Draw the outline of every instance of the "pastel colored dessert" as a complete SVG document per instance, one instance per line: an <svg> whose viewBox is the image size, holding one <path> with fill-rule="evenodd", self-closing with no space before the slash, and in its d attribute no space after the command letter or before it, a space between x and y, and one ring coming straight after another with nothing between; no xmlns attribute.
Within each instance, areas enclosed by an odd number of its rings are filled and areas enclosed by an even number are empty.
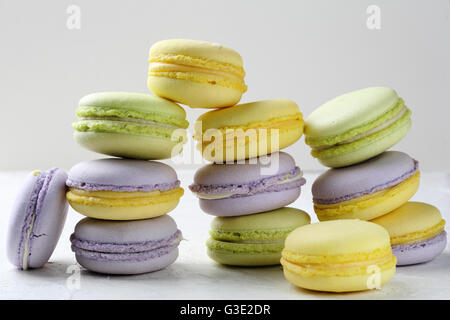
<svg viewBox="0 0 450 320"><path fill-rule="evenodd" d="M298 287L311 290L333 292L351 292L379 288L387 282L394 276L396 267L396 257L392 254L389 235L385 229L374 223L358 220L336 220L316 223L297 228L287 236L282 254L281 262L286 279Z"/></svg>
<svg viewBox="0 0 450 320"><path fill-rule="evenodd" d="M7 239L7 255L10 262L20 269L25 270L33 268L40 268L48 261L56 246L61 234L66 218L68 207L65 197L65 181L68 175L57 167L43 172L36 170L28 175L23 186L19 192L12 208Z"/></svg>
<svg viewBox="0 0 450 320"><path fill-rule="evenodd" d="M186 129L189 124L186 120L186 114L183 108L173 102L147 94L120 92L101 92L87 95L80 100L76 113L79 120L73 124L74 131L74 139L82 146L89 150L103 154L113 156L140 159L164 159L172 157L181 152L183 144L186 140Z"/></svg>
<svg viewBox="0 0 450 320"><path fill-rule="evenodd" d="M201 209L206 213L217 216L238 216L262 212L277 209L292 203L300 196L301 186L306 182L300 169L296 166L293 158L286 153L281 152L273 154L267 159L256 158L248 160L244 163L224 164L210 164L201 168L195 173L194 182L189 188L199 199Z"/></svg>
<svg viewBox="0 0 450 320"><path fill-rule="evenodd" d="M241 56L232 49L218 44L204 41L181 39L171 39L157 42L150 48L149 59L148 88L156 95L196 108L215 108L231 106L239 102L243 93L247 90L244 80L245 73Z"/></svg>
<svg viewBox="0 0 450 320"><path fill-rule="evenodd" d="M272 99L237 105L232 108L228 108L210 111L201 115L197 120L195 124L194 138L197 142L197 148L201 151L204 158L215 163L245 159L272 153L282 149L296 142L303 133L304 122L299 107L295 102L287 99Z"/></svg>
<svg viewBox="0 0 450 320"><path fill-rule="evenodd" d="M411 123L410 117L411 113L402 100L393 89L385 87L371 87L342 95L324 104L318 108L306 119L305 132L305 142L312 148L311 155L316 158L324 165L330 167L342 167L358 163L371 158L389 149L402 139L410 129Z"/></svg>
<svg viewBox="0 0 450 320"><path fill-rule="evenodd" d="M383 215L399 207L408 201L418 189L420 180L420 174L418 162L404 153L395 151L388 151L363 163L343 168L330 169L318 177L312 185L314 208L319 220L352 219L370 220Z"/></svg>
<svg viewBox="0 0 450 320"><path fill-rule="evenodd" d="M82 162L72 167L68 174L67 185L69 189L66 195L67 199L74 210L86 216L99 219L114 220L131 220L153 218L168 213L176 207L184 191L181 187L175 171L169 166L163 163L140 160L109 158Z"/></svg>
<svg viewBox="0 0 450 320"><path fill-rule="evenodd" d="M109 221L86 218L82 220L76 225L74 233L70 237L72 251L76 254L76 259L80 265L91 271L108 274L138 274L150 272L162 269L173 263L178 258L178 245L182 239L182 235L175 222L170 216L166 215L152 219L133 221Z"/></svg>
<svg viewBox="0 0 450 320"><path fill-rule="evenodd" d="M445 249L447 242L447 235L444 229L445 221L442 217L440 211L432 205L420 202L407 202L402 206L395 210L371 221L382 226L390 233L392 249L397 258L397 265L408 265L427 262L438 256Z"/></svg>
<svg viewBox="0 0 450 320"><path fill-rule="evenodd" d="M306 212L293 208L286 207L275 210L256 214L234 217L215 217L211 223L210 237L207 241L207 253L210 258L221 264L240 266L256 266L275 265L280 263L281 253L285 239L290 232L299 227L310 223L310 217Z"/></svg>

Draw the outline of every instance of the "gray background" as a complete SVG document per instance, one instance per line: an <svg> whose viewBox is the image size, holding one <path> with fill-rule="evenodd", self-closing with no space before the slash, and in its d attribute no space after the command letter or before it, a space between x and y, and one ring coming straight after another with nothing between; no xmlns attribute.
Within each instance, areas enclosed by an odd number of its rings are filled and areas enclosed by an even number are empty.
<svg viewBox="0 0 450 320"><path fill-rule="evenodd" d="M260 1L254 0L200 1L10 1L0 0L0 64L1 120L0 133L3 155L0 159L0 170L30 169L57 166L67 169L79 161L101 157L76 145L72 138L72 127L78 101L85 94L98 91L116 91L149 92L146 86L148 49L156 41L168 38L187 38L214 41L236 49L243 56L248 90L241 102L280 97L292 99L298 103L305 117L316 107L339 94L373 85L389 86L395 89L413 111L413 127L407 137L395 147L417 158L425 170L450 170L449 134L450 98L450 2L445 0L419 1L334 1ZM311 155L303 139L287 149L304 169L324 169ZM381 8L381 30L370 30L366 27L367 7L373 3ZM67 30L67 7L73 3L81 7L81 30ZM186 107L191 128L196 118L205 111Z"/></svg>

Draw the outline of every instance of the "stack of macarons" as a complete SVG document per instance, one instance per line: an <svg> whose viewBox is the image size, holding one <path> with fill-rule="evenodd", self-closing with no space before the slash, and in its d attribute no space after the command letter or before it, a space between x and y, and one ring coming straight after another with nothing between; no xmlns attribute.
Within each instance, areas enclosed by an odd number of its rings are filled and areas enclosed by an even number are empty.
<svg viewBox="0 0 450 320"><path fill-rule="evenodd" d="M371 87L342 95L324 104L314 111L306 120L305 129L306 143L312 148L311 154L323 164L331 168L319 176L312 185L314 209L320 222L316 228L325 230L332 226L334 233L330 233L323 239L315 239L334 247L341 234L350 236L349 229L352 223L357 227L353 219L366 220L385 228L388 234L397 265L407 265L429 261L438 255L444 250L446 243L445 222L437 208L423 203L407 202L419 188L420 174L418 161L403 152L393 151L386 151L402 139L411 127L410 111L394 90L386 87ZM325 273L316 272L317 265L308 265L307 262L316 259L308 256L319 249L303 238L309 232L300 230L287 241L283 257L286 277L294 283L302 287L320 290L343 291L363 290L368 288L362 281L358 286L351 285L352 273L348 273L348 286L335 282L336 286L325 285L318 275L315 283L316 274L324 277ZM369 275L362 269L360 280ZM359 259L348 258L355 263ZM331 220L340 220L332 225ZM361 239L361 243L368 241ZM389 272L391 278L394 273ZM361 228L365 228L360 222Z"/></svg>
<svg viewBox="0 0 450 320"><path fill-rule="evenodd" d="M201 207L205 212L217 217L212 222L211 238L207 243L209 257L221 263L233 265L270 265L279 263L283 241L289 232L302 225L309 223L309 216L301 210L284 207L299 198L301 186L306 182L291 155L278 151L292 144L300 138L303 132L304 121L296 103L287 99L277 99L238 104L247 87L244 81L245 73L241 56L233 49L211 42L179 39L159 41L151 47L149 55L148 87L154 94L191 107L216 109L199 116L194 129L194 138L198 143L197 147L202 153L203 158L213 163L199 169L190 188L199 198Z"/></svg>
<svg viewBox="0 0 450 320"><path fill-rule="evenodd" d="M158 270L174 262L178 255L178 245L182 239L181 233L173 219L165 214L171 211L176 207L183 192L175 171L169 166L153 159L165 159L175 155L181 151L186 135L185 129L188 125L185 110L174 102L153 95L121 92L101 92L87 95L81 99L77 111L78 120L73 126L75 130L74 137L79 144L92 151L121 158L108 158L82 162L72 167L68 174L66 198L73 209L87 217L77 224L70 240L78 262L87 269L100 273L117 274L136 274Z"/></svg>

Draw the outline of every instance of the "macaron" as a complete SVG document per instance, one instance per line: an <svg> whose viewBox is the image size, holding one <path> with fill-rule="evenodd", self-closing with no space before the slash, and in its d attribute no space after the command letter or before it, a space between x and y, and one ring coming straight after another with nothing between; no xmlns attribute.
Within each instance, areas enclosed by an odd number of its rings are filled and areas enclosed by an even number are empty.
<svg viewBox="0 0 450 320"><path fill-rule="evenodd" d="M53 168L46 171L40 171L36 170L28 175L23 186L17 196L12 208L7 239L7 256L10 262L20 269L25 270L33 268L39 268L43 266L47 263L55 248L60 237L66 218L68 207L65 197L65 183L67 176L65 172L57 168Z"/></svg>
<svg viewBox="0 0 450 320"><path fill-rule="evenodd" d="M358 220L337 220L311 224L300 227L293 231L287 236L282 254L281 262L286 279L298 287L311 290L333 292L351 292L379 288L395 275L396 259L391 250L389 234L383 227L370 222Z"/></svg>
<svg viewBox="0 0 450 320"><path fill-rule="evenodd" d="M152 218L168 213L176 207L184 191L181 187L175 171L169 166L162 163L150 161L126 159L110 158L81 162L70 169L66 183L69 189L66 195L68 202L74 210L86 216L99 219L114 220L132 220Z"/></svg>
<svg viewBox="0 0 450 320"><path fill-rule="evenodd" d="M140 159L164 159L172 157L181 152L183 144L186 140L186 129L189 124L186 120L186 114L183 108L172 102L165 99L146 94L122 92L101 92L87 95L80 100L76 113L79 120L73 124L75 141L85 148L92 151L107 155L121 157Z"/></svg>
<svg viewBox="0 0 450 320"><path fill-rule="evenodd" d="M385 87L371 87L342 95L324 104L311 113L306 120L305 131L305 142L312 148L311 155L316 158L324 165L330 167L342 167L358 163L371 158L389 149L402 139L410 129L411 123L410 117L411 113L402 100L393 89Z"/></svg>
<svg viewBox="0 0 450 320"><path fill-rule="evenodd" d="M445 223L438 208L429 204L420 202L408 202L395 210L371 221L385 228L390 234L392 249L397 258L397 265L408 265L427 262L438 256L445 249L447 242L447 235L444 229Z"/></svg>
<svg viewBox="0 0 450 320"><path fill-rule="evenodd" d="M197 142L197 147L202 153L204 159L217 163L245 159L269 154L282 149L296 142L303 133L304 122L298 105L293 101L286 99L272 99L236 105L235 107L209 111L201 115L196 121L194 129L194 138Z"/></svg>
<svg viewBox="0 0 450 320"><path fill-rule="evenodd" d="M310 223L310 217L306 212L293 208L285 207L275 210L256 214L234 217L217 217L212 220L210 233L211 237L207 240L207 253L210 258L221 264L240 266L256 266L275 265L280 263L281 253L285 239L290 232L299 227Z"/></svg>
<svg viewBox="0 0 450 320"><path fill-rule="evenodd" d="M300 169L296 165L294 160L289 154L281 152L266 158L256 158L247 160L243 163L225 164L210 164L201 168L195 173L194 183L188 187L199 199L201 209L206 213L217 216L239 216L273 210L283 207L295 201L300 195L301 187L306 182Z"/></svg>
<svg viewBox="0 0 450 320"><path fill-rule="evenodd" d="M150 272L162 269L173 263L178 258L178 245L182 239L182 235L175 222L171 217L166 215L152 219L133 221L109 221L86 218L82 220L76 225L74 233L70 236L71 247L79 264L89 270L100 273L111 274L138 274Z"/></svg>
<svg viewBox="0 0 450 320"><path fill-rule="evenodd" d="M148 88L156 95L196 108L215 108L231 106L238 102L247 89L244 79L245 75L242 58L235 50L218 44L205 41L182 39L171 39L157 42L150 48L149 57Z"/></svg>
<svg viewBox="0 0 450 320"><path fill-rule="evenodd" d="M420 180L419 163L403 152L389 151L362 163L347 167L330 169L318 177L312 185L312 192L315 211L320 221L339 219L353 219L370 220L383 215L399 207L408 201L418 189Z"/></svg>

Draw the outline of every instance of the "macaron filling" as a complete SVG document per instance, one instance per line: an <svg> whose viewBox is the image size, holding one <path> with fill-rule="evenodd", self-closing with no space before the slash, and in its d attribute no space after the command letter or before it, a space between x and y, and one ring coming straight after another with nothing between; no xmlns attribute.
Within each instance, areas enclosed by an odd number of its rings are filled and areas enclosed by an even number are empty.
<svg viewBox="0 0 450 320"><path fill-rule="evenodd" d="M183 238L180 230L177 230L174 234L166 238L142 242L126 243L110 243L100 242L82 239L78 239L74 234L71 235L72 251L78 255L95 261L119 261L136 262L145 261L151 259L158 258L169 253L175 248L177 247Z"/></svg>
<svg viewBox="0 0 450 320"><path fill-rule="evenodd" d="M391 237L391 243L393 246L416 243L428 240L436 237L440 235L444 232L445 221L443 218L439 223L425 230L416 232L410 233L400 236Z"/></svg>
<svg viewBox="0 0 450 320"><path fill-rule="evenodd" d="M207 185L195 184L189 186L190 190L196 194L196 196L202 199L207 199L212 200L217 199L232 198L245 197L261 193L270 192L276 192L298 188L299 188L307 182L303 177L300 168L296 167L295 168L287 172L248 183L244 184Z"/></svg>
<svg viewBox="0 0 450 320"><path fill-rule="evenodd" d="M405 172L397 178L391 180L384 183L373 186L364 190L343 196L334 198L321 198L313 197L313 203L321 205L319 204L327 205L336 204L344 202L367 195L374 194L374 193L394 187L407 180L419 172L419 166L418 161L413 159L414 164L412 169Z"/></svg>
<svg viewBox="0 0 450 320"><path fill-rule="evenodd" d="M26 210L25 219L22 230L22 234L19 246L18 257L18 267L26 271L28 268L28 259L32 249L33 239L43 235L34 234L34 228L36 221L40 216L42 205L48 190L50 182L58 169L57 168L53 168L44 172L35 171L34 174L37 178L28 206Z"/></svg>
<svg viewBox="0 0 450 320"><path fill-rule="evenodd" d="M180 181L178 180L170 183L166 183L138 185L122 185L104 184L83 182L79 181L69 178L66 182L66 186L73 188L82 189L88 191L103 191L126 192L147 192L157 190L161 191L165 191L176 188L180 186Z"/></svg>

